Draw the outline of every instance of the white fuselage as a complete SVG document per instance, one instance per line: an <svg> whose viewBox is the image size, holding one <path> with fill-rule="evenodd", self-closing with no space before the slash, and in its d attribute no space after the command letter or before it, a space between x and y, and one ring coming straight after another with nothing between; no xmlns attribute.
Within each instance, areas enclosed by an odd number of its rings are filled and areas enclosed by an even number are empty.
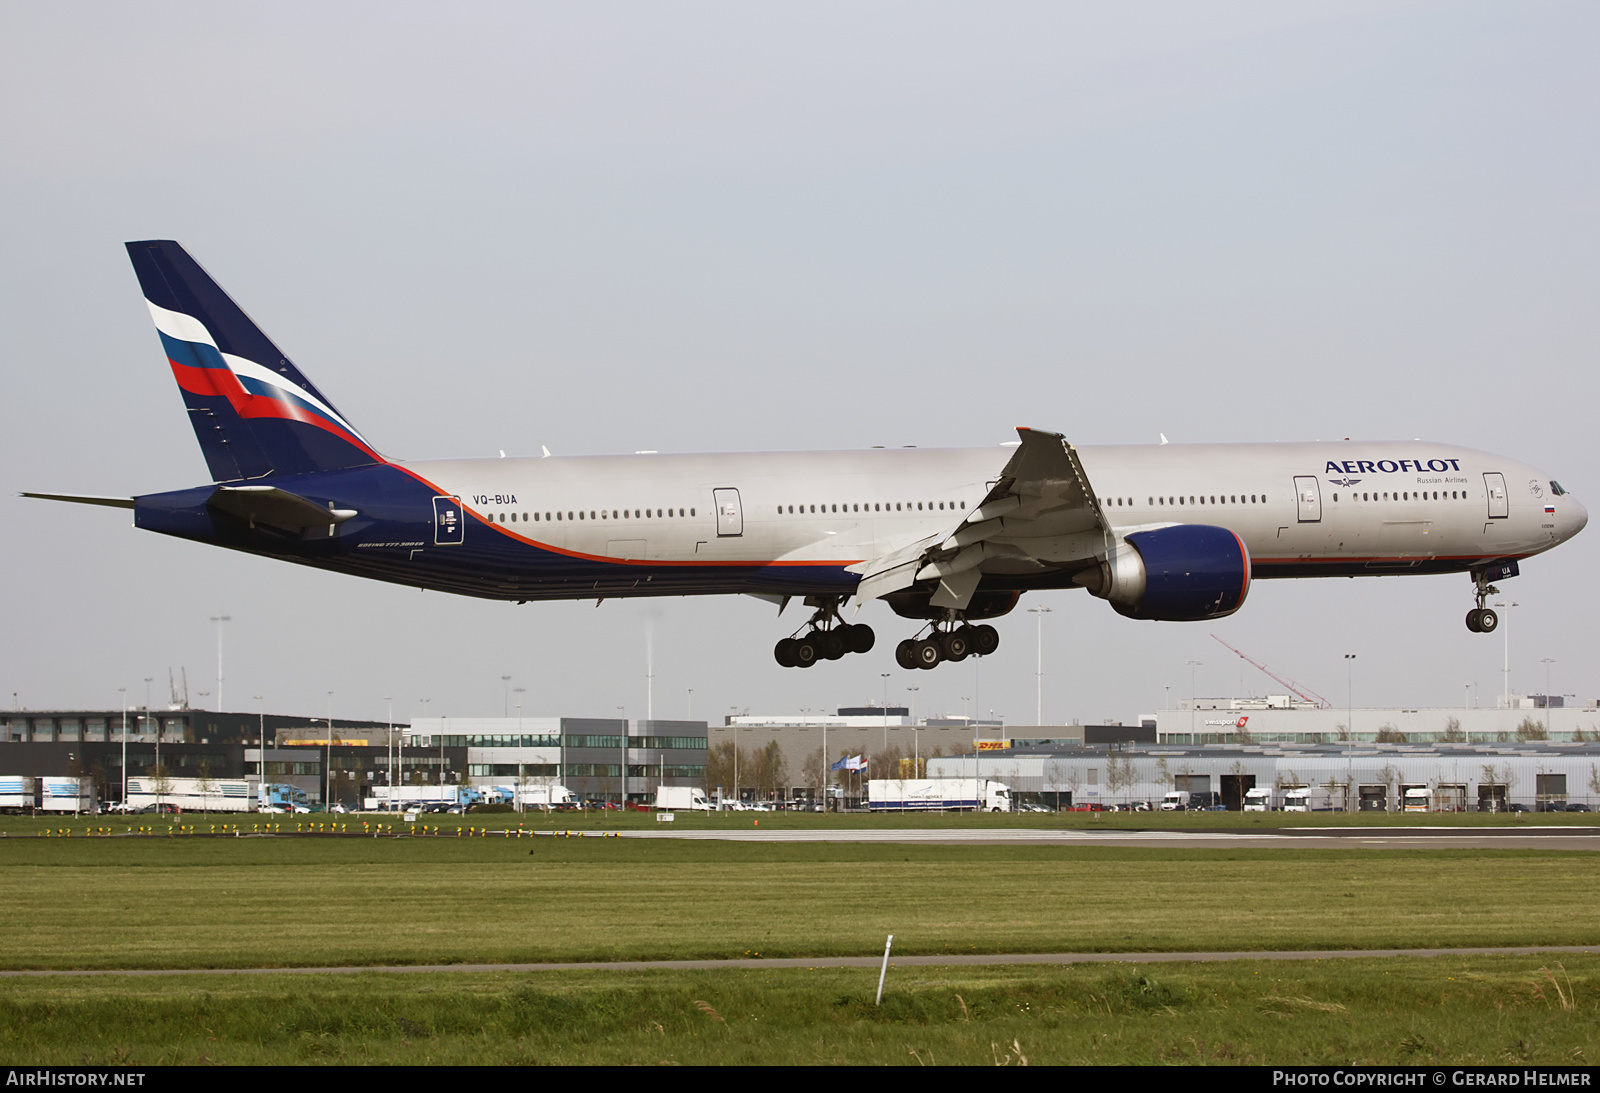
<svg viewBox="0 0 1600 1093"><path fill-rule="evenodd" d="M460 499L464 507L508 535L563 552L605 559L689 562L849 564L956 526L984 499L1007 461L1010 449L877 449L864 451L571 457L409 463L405 466ZM1409 442L1369 442L1085 447L1077 450L1108 524L1119 533L1172 524L1209 524L1234 530L1248 548L1257 577L1468 568L1485 559L1521 558L1547 550L1580 531L1588 518L1583 506L1531 465L1451 445Z"/></svg>

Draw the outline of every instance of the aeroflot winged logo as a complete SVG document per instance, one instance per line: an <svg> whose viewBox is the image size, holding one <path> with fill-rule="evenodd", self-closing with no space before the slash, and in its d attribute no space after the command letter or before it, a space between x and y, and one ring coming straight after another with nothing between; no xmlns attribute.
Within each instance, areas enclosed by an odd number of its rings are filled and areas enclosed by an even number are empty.
<svg viewBox="0 0 1600 1093"><path fill-rule="evenodd" d="M202 322L195 317L161 307L146 300L179 386L192 394L225 398L241 418L275 418L312 424L376 456L363 437L327 403L290 380L253 361L219 350L215 339Z"/></svg>

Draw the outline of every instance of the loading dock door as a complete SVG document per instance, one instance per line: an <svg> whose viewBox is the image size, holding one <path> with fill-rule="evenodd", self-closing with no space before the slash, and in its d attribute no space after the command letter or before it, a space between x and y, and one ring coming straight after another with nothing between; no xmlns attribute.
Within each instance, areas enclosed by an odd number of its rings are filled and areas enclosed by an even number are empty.
<svg viewBox="0 0 1600 1093"><path fill-rule="evenodd" d="M1297 504L1297 518L1299 522L1320 522L1322 510L1318 478L1312 476L1295 476L1294 481Z"/></svg>
<svg viewBox="0 0 1600 1093"><path fill-rule="evenodd" d="M1220 776L1222 804L1229 811L1243 811L1245 791L1256 788L1256 775L1225 774Z"/></svg>
<svg viewBox="0 0 1600 1093"><path fill-rule="evenodd" d="M713 490L716 512L718 537L731 537L742 536L742 507L738 490L734 488L718 488Z"/></svg>

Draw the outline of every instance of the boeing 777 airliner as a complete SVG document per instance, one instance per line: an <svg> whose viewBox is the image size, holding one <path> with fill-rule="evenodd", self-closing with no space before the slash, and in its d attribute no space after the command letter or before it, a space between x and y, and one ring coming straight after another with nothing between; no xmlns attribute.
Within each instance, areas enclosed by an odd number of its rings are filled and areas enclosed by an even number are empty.
<svg viewBox="0 0 1600 1093"><path fill-rule="evenodd" d="M1131 619L1209 620L1236 612L1256 578L1465 572L1472 578L1476 605L1465 619L1475 633L1495 630L1491 582L1516 575L1520 560L1552 548L1584 528L1588 513L1558 482L1531 466L1466 448L1414 441L1075 448L1059 434L1026 429L1006 448L623 456L402 462L381 455L176 242L142 240L126 246L212 477L210 485L128 498L32 493L28 496L131 508L139 528L389 582L495 599L532 600L741 593L785 603L799 597L814 613L774 649L779 664L802 667L873 647L873 630L844 620L842 608L876 599L919 625L895 649L903 668L925 668L995 651L999 635L981 620L1006 614L1024 591L1082 587Z"/></svg>

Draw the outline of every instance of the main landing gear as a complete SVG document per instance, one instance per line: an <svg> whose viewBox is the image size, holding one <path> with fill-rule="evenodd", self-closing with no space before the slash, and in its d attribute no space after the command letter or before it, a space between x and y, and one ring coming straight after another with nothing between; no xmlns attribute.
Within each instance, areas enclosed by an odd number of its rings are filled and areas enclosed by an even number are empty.
<svg viewBox="0 0 1600 1093"><path fill-rule="evenodd" d="M1488 582L1485 572L1474 573L1476 607L1468 612L1465 620L1468 630L1477 633L1491 633L1497 628L1499 619L1496 612L1484 605L1489 596L1499 594L1499 590Z"/></svg>
<svg viewBox="0 0 1600 1093"><path fill-rule="evenodd" d="M875 644L875 633L868 625L844 623L837 614L843 598L829 597L820 601L808 599L807 603L818 608L807 625L807 632L801 637L792 636L779 640L774 649L774 657L778 664L785 667L809 668L820 659L837 660L850 653L867 653Z"/></svg>
<svg viewBox="0 0 1600 1093"><path fill-rule="evenodd" d="M999 646L999 636L995 627L985 624L973 625L963 622L958 625L948 621L942 630L936 622L927 636L921 639L911 638L901 641L896 647L896 661L902 668L931 670L944 661L960 662L970 655L986 655L994 652Z"/></svg>

